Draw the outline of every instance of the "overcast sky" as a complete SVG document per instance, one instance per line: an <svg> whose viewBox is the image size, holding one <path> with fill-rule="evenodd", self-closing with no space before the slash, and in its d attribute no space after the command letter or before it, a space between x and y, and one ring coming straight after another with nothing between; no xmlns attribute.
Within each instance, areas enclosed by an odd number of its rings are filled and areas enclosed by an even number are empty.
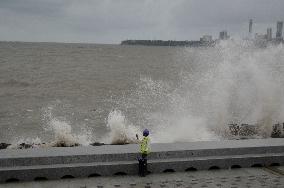
<svg viewBox="0 0 284 188"><path fill-rule="evenodd" d="M254 25L253 32L266 33L266 27L272 27L274 36L276 24L277 20L284 20L284 0L0 0L0 40L5 41L33 41L66 42L112 43L118 43L122 40L131 39L194 40L199 40L200 36L205 34L209 34L217 37L220 30L227 30L230 35L243 37L247 35L248 29L248 22L251 17L254 21Z"/></svg>

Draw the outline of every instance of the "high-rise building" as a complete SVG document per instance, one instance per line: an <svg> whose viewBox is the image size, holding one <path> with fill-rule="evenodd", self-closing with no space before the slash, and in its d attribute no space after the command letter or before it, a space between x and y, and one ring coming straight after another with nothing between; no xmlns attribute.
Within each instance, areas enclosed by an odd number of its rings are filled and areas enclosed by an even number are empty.
<svg viewBox="0 0 284 188"><path fill-rule="evenodd" d="M227 33L227 31L223 30L225 31L221 31L219 35L219 39L222 40L230 39L229 38L229 37Z"/></svg>
<svg viewBox="0 0 284 188"><path fill-rule="evenodd" d="M283 21L278 21L277 24L276 39L279 40L280 39L281 41L282 37L283 23Z"/></svg>
<svg viewBox="0 0 284 188"><path fill-rule="evenodd" d="M252 33L252 29L253 21L254 20L250 19L249 24L249 33L251 34Z"/></svg>
<svg viewBox="0 0 284 188"><path fill-rule="evenodd" d="M272 39L272 28L267 28L267 32L266 37L268 41L271 41Z"/></svg>

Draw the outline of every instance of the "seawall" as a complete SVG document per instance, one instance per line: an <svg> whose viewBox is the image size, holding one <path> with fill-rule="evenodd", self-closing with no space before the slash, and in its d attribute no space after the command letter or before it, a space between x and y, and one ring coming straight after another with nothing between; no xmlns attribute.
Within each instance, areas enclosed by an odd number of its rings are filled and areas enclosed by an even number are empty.
<svg viewBox="0 0 284 188"><path fill-rule="evenodd" d="M0 150L0 182L19 181L25 181L79 177L106 176L133 174L137 174L138 168L137 159L139 146L135 144L127 145L111 145L63 148L45 148L17 150L10 149ZM232 140L220 141L188 142L190 143L160 143L152 144L151 151L148 161L148 170L152 173L157 173L179 171L206 170L222 168L223 169L246 167L280 165L284 165L284 138L274 138L272 139Z"/></svg>

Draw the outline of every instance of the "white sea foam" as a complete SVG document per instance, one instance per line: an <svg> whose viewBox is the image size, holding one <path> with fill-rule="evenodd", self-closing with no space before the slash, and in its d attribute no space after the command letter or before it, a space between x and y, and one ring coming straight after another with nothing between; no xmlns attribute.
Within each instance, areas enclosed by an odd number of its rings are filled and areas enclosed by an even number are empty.
<svg viewBox="0 0 284 188"><path fill-rule="evenodd" d="M70 123L63 117L54 117L53 112L55 105L51 105L43 109L43 116L44 124L41 125L46 133L47 134L51 134L52 136L51 140L47 141L43 141L42 139L38 137L34 138L15 138L14 140L8 148L15 149L29 147L27 148L52 147L69 147L81 145L89 145L91 142L92 138L91 131L90 131L86 129L81 129L79 133L75 133L72 131L72 127Z"/></svg>
<svg viewBox="0 0 284 188"><path fill-rule="evenodd" d="M132 143L136 142L135 134L140 133L145 128L150 129L150 137L153 142L177 142L221 139L228 136L228 123L243 123L260 125L259 136L263 138L270 136L272 125L278 122L284 122L284 53L284 49L282 45L263 48L256 48L246 41L234 41L229 40L220 42L216 47L203 49L195 48L186 48L178 50L175 64L185 67L180 73L178 81L162 80L154 79L153 77L141 75L141 79L137 83L136 88L116 102L116 109L109 112L105 124L108 131L101 141L107 143L117 144ZM82 130L74 132L68 119L61 116L55 116L53 111L57 106L51 105L45 109L44 127L46 131L54 136L51 145L62 144L68 146L77 144L86 145L90 143L92 138L90 131ZM37 143L41 139L35 140L20 140L19 142Z"/></svg>
<svg viewBox="0 0 284 188"><path fill-rule="evenodd" d="M137 143L135 135L140 132L138 128L128 122L127 121L125 117L120 110L112 110L109 114L107 119L107 123L106 124L109 131L108 135L104 140L105 143L118 144L133 143Z"/></svg>
<svg viewBox="0 0 284 188"><path fill-rule="evenodd" d="M256 124L260 126L259 136L264 137L269 137L271 133L272 125L278 122L284 122L284 79L283 75L284 67L284 50L282 45L265 48L257 48L246 41L238 40L240 41L223 41L214 48L201 49L191 48L185 48L180 61L190 61L194 60L194 62L189 62L190 72L182 71L179 83L175 85L161 80L154 80L149 77L142 77L136 88L130 96L123 98L120 102L120 109L125 110L125 115L132 123L141 128L148 127L151 131L151 137L154 142L173 142L186 141L209 140L219 139L228 135L228 123L243 123Z"/></svg>
<svg viewBox="0 0 284 188"><path fill-rule="evenodd" d="M92 132L85 129L81 129L80 133L76 133L72 132L72 128L71 124L64 118L62 116L60 120L58 117L53 117L53 106L48 106L50 107L47 107L44 114L45 122L46 122L44 127L45 131L49 132L53 132L52 133L54 137L53 139L49 144L49 145L54 146L66 146L85 145L89 145L91 142L92 137L91 133Z"/></svg>
<svg viewBox="0 0 284 188"><path fill-rule="evenodd" d="M212 62L214 68L206 72L200 80L199 85L204 91L200 94L204 101L200 101L196 96L195 98L201 105L200 115L209 122L212 129L218 132L224 132L229 122L241 123L258 124L261 128L259 134L264 137L270 136L272 125L278 121L283 122L284 118L283 109L284 105L283 97L284 91L282 86L284 83L283 76L281 75L284 56L283 55L284 50L282 46L274 46L263 49L258 49L248 45L243 41L226 41L219 44L214 50L218 50L221 58L219 62ZM202 116L202 112L206 114Z"/></svg>

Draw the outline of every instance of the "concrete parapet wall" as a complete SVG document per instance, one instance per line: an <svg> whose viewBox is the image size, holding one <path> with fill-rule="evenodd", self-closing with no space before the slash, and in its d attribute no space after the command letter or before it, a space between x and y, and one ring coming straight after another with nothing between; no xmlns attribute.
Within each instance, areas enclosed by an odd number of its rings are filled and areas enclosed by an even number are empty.
<svg viewBox="0 0 284 188"><path fill-rule="evenodd" d="M129 174L136 174L138 170L137 158L138 154L139 146L134 144L122 145L116 146L112 145L65 148L47 148L19 150L0 150L0 182L14 180L27 181L37 179L59 179L63 177L74 177L103 176ZM157 144L152 144L152 150L148 160L149 167L148 168L150 172L155 173L175 171L198 170L206 170L213 168L250 167L254 165L259 166L280 165L284 165L284 139L278 138L273 139L237 140L224 141L181 143Z"/></svg>

